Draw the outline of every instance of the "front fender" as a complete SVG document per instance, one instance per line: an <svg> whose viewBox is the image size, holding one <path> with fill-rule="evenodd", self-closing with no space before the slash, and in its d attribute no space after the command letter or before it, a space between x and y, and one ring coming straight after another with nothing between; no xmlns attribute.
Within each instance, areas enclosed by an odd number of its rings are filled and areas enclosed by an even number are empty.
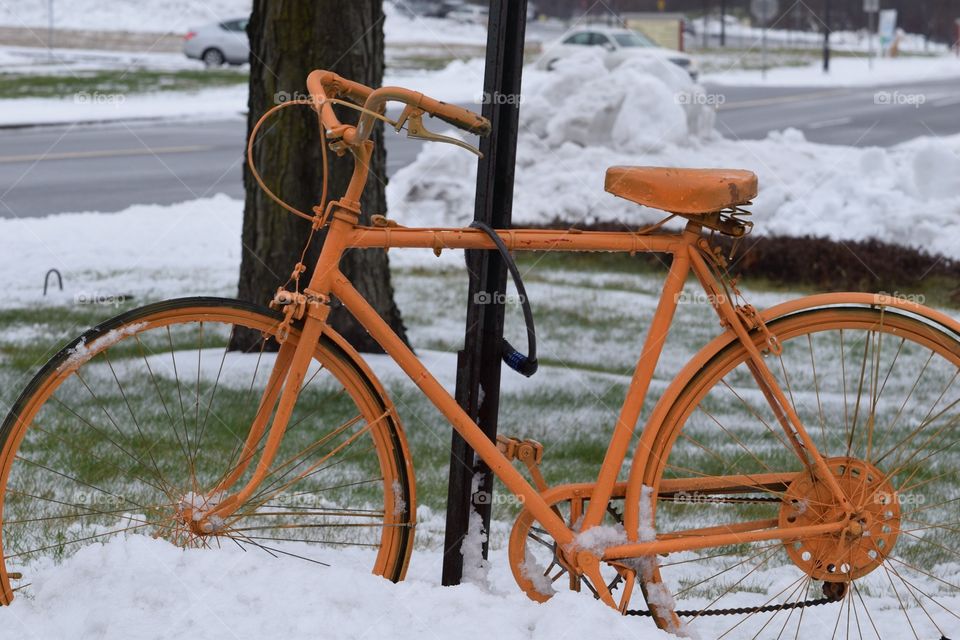
<svg viewBox="0 0 960 640"><path fill-rule="evenodd" d="M689 361L671 383L657 403L641 434L635 452L627 482L625 503L624 522L628 537L632 542L638 538L640 492L645 481L649 481L647 471L650 455L664 420L673 404L696 374L724 349L737 340L732 330L728 329L705 346ZM764 322L771 322L794 314L813 310L840 306L847 307L884 307L916 317L960 338L960 322L943 313L900 297L882 294L845 292L813 295L799 298L773 306L761 313Z"/></svg>

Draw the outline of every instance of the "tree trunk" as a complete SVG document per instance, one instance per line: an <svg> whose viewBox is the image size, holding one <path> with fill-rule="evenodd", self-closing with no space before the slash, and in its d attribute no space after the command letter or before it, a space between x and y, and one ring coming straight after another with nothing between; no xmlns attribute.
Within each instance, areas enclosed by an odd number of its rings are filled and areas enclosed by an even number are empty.
<svg viewBox="0 0 960 640"><path fill-rule="evenodd" d="M384 67L384 49L382 0L254 0L248 32L251 47L248 134L263 112L283 101L306 96L305 78L313 69L326 69L369 86L381 87ZM274 204L259 188L245 164L244 179L246 193L239 288L239 298L263 304L271 300L277 288L287 282L308 237L311 225ZM254 150L254 161L266 185L281 198L306 213L320 202L322 187L322 162L316 113L304 105L281 111L261 129ZM351 250L346 253L340 267L377 311L405 341L406 337L399 310L394 302L387 255L383 250ZM364 214L360 222L367 223L371 213L385 213L386 155L383 145L383 127L379 123L371 139L376 143L367 186L361 201ZM342 307L330 315L331 325L361 351L383 351ZM352 156L341 158L330 152L329 198L335 199L344 193L353 168ZM300 280L305 286L319 253L323 237L318 234L304 260L308 270ZM258 336L234 336L233 346L239 349L258 340ZM343 122L355 122L357 116L353 110L337 110Z"/></svg>

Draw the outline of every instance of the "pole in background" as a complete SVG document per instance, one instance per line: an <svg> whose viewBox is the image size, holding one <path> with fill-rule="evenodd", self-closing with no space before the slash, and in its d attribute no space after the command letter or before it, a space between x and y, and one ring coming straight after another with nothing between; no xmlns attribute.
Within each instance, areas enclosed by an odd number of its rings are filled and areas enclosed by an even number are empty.
<svg viewBox="0 0 960 640"><path fill-rule="evenodd" d="M830 46L829 41L831 29L830 24L831 0L825 0L824 30L823 51L823 67L824 73L829 73L830 57Z"/></svg>
<svg viewBox="0 0 960 640"><path fill-rule="evenodd" d="M751 0L750 9L755 19L761 23L761 49L762 53L761 72L762 77L765 81L768 68L768 54L767 31L768 24L773 17L779 13L779 0Z"/></svg>
<svg viewBox="0 0 960 640"><path fill-rule="evenodd" d="M475 220L484 222L496 229L509 228L511 220L527 5L527 0L491 0L490 5L484 88L483 114L492 123L492 134L479 142L483 157L479 162L475 206ZM467 251L466 256L469 280L466 330L463 349L459 354L455 396L458 402L491 440L496 440L499 403L504 308L502 295L506 287L506 267L498 251ZM462 542L468 531L471 512L474 508L480 514L485 531L489 531L494 479L489 469L477 460L474 452L455 431L452 436L442 578L442 585L459 585L463 574ZM473 485L475 475L481 480L475 494ZM488 546L483 543L483 558L487 557Z"/></svg>
<svg viewBox="0 0 960 640"><path fill-rule="evenodd" d="M863 9L867 14L868 44L868 66L872 71L874 64L874 41L875 19L880 7L880 0L864 0L863 5Z"/></svg>
<svg viewBox="0 0 960 640"><path fill-rule="evenodd" d="M702 32L702 48L707 50L708 46L708 39L707 22L708 18L709 6L708 0L703 0L702 6L703 10L702 25L703 34Z"/></svg>
<svg viewBox="0 0 960 640"><path fill-rule="evenodd" d="M726 19L726 0L721 0L721 12L720 19L721 17L720 36L720 47L725 47L726 43L726 35L725 31Z"/></svg>
<svg viewBox="0 0 960 640"><path fill-rule="evenodd" d="M54 35L54 0L49 0L48 5L48 39L47 41L49 58L53 59Z"/></svg>

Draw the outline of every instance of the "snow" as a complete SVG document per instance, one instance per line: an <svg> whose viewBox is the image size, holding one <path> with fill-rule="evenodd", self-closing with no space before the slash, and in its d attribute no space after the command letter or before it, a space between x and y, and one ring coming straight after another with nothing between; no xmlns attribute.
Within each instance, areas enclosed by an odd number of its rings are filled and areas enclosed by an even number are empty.
<svg viewBox="0 0 960 640"><path fill-rule="evenodd" d="M555 73L527 74L519 140L513 220L517 223L620 221L635 228L657 220L664 215L603 192L605 169L615 165L739 168L753 171L759 175L760 193L752 207L756 234L824 235L837 240L877 239L922 248L956 258L960 252L960 136L920 138L888 149L832 146L807 142L801 132L793 129L771 133L766 139L743 141L725 139L711 131L712 115L707 94L680 74L668 74L654 66L642 80L635 69L608 69L588 58L580 58ZM393 217L402 225L460 225L468 223L475 192L475 162L469 154L449 146L428 145L415 162L396 173L387 189ZM647 102L646 96L655 91L661 100ZM597 89L596 98L586 90Z"/></svg>
<svg viewBox="0 0 960 640"><path fill-rule="evenodd" d="M482 516L478 511L475 504L471 504L468 520L467 532L461 543L462 567L462 577L464 582L487 588L489 579L490 564L483 556L483 545L488 541L488 535L484 529ZM473 476L472 481L471 496L483 495L478 493L484 476L478 473Z"/></svg>
<svg viewBox="0 0 960 640"><path fill-rule="evenodd" d="M575 545L580 548L590 552L595 555L602 555L604 550L608 547L627 543L627 537L623 527L620 523L613 525L609 525L595 526L585 531L579 532L575 538Z"/></svg>
<svg viewBox="0 0 960 640"><path fill-rule="evenodd" d="M808 48L817 49L822 46L823 34L818 31L802 31L787 29L768 28L765 35L772 48ZM857 52L865 53L870 50L871 40L866 30L856 31L837 30L831 32L830 39L831 47L834 51ZM941 43L928 42L922 34L904 33L900 32L899 51L915 53L944 52L949 48ZM725 32L728 37L736 41L743 39L753 39L751 45L755 48L759 47L764 34L762 28L748 26L728 17ZM703 17L690 20L689 24L698 36L688 40L696 47L702 41L703 25ZM721 31L721 21L716 18L709 18L706 23L708 35L719 38ZM879 50L879 39L874 33L872 45L874 51Z"/></svg>
<svg viewBox="0 0 960 640"><path fill-rule="evenodd" d="M542 605L531 602L515 586L503 556L497 558L496 591L488 592L469 584L447 589L439 585L441 552L416 551L407 580L396 585L370 574L371 556L344 552L344 561L329 567L225 547L219 551L181 550L165 542L142 536L134 536L84 548L59 567L45 562L35 573L36 596L19 599L0 613L6 637L40 640L51 638L98 638L104 640L154 637L160 628L164 636L246 639L273 638L358 638L435 638L458 634L468 627L471 636L503 639L589 637L601 628L606 639L635 639L638 633L663 638L650 621L624 617L581 594L563 592Z"/></svg>
<svg viewBox="0 0 960 640"><path fill-rule="evenodd" d="M196 121L244 117L247 111L248 89L245 82L235 86L211 88L195 91L167 91L138 94L124 94L105 91L86 91L62 98L17 98L0 100L0 125L23 125L82 122L109 122L140 119L184 119ZM473 59L465 61L455 60L440 71L390 70L384 80L384 85L411 87L441 100L461 103L478 101L482 95L483 77L483 60ZM101 54L92 51L90 56L75 56L71 51L57 57L55 65L43 66L21 52L7 53L0 49L0 65L4 56L9 56L12 65L11 72L24 73L41 71L45 74L76 73L84 70L146 68L163 70L196 67L191 63L179 64L168 56L157 54L151 57Z"/></svg>
<svg viewBox="0 0 960 640"><path fill-rule="evenodd" d="M952 55L934 57L905 57L876 59L871 70L866 57L836 57L832 59L830 73L824 74L821 62L812 62L808 65L775 67L768 70L765 77L760 70L749 70L735 69L704 74L701 81L712 84L736 86L772 86L834 87L881 86L905 82L918 82L960 78L960 59Z"/></svg>
<svg viewBox="0 0 960 640"><path fill-rule="evenodd" d="M143 2L139 0L116 0L106 3L101 0L73 0L55 3L55 27L101 31L118 31L164 33L180 33L202 25L248 16L252 6L251 0L205 0L199 3L192 0L158 0L150 3L149 18L145 20ZM410 18L389 3L384 3L385 18L384 29L387 44L419 44L431 46L467 44L484 45L486 41L486 29L479 25L465 24L434 18ZM0 3L0 25L25 28L46 28L48 24L48 0L8 0Z"/></svg>
<svg viewBox="0 0 960 640"><path fill-rule="evenodd" d="M101 0L70 0L70 2L56 2L54 6L54 21L57 28L115 31L150 32L184 32L190 28L204 24L238 18L249 14L252 5L251 0L205 0L198 2L191 0L163 0L150 3L148 16L142 0L116 0L106 3ZM10 0L0 3L0 24L15 27L45 28L49 22L48 0Z"/></svg>
<svg viewBox="0 0 960 640"><path fill-rule="evenodd" d="M528 549L526 549L524 562L520 566L521 576L532 583L533 588L539 593L546 596L551 596L557 593L549 576L545 573L546 567L542 566Z"/></svg>
<svg viewBox="0 0 960 640"><path fill-rule="evenodd" d="M130 95L95 92L82 92L67 98L23 98L0 101L0 125L21 125L82 122L104 122L150 118L206 120L240 117L245 113L248 89L245 83L234 87L212 88L197 92L164 92Z"/></svg>
<svg viewBox="0 0 960 640"><path fill-rule="evenodd" d="M134 323L121 328L112 330L87 345L83 339L72 349L64 362L60 367L61 371L78 367L80 366L96 353L117 343L129 336L137 333L146 326L146 323Z"/></svg>
<svg viewBox="0 0 960 640"><path fill-rule="evenodd" d="M119 295L133 293L137 299L202 294L235 295L238 274L243 202L221 195L170 206L137 205L116 214L79 213L33 218L0 220L0 273L5 283L2 305L6 307L34 304L69 304L75 301L110 301ZM46 298L42 296L44 276L49 268L58 268L64 277L64 291L51 287Z"/></svg>

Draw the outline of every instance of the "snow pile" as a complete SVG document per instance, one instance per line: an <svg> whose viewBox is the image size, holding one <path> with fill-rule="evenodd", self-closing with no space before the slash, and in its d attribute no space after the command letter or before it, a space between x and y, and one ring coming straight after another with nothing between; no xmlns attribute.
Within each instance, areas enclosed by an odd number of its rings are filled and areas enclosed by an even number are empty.
<svg viewBox="0 0 960 640"><path fill-rule="evenodd" d="M913 246L960 259L960 136L917 139L889 149L830 146L807 142L800 131L789 129L756 141L732 141L713 134L710 97L679 73L670 73L662 67L608 69L588 58L580 58L556 73L528 73L525 80L517 163L513 218L515 223L621 221L634 228L659 219L662 214L603 192L605 168L616 165L734 168L753 170L760 179L760 194L752 208L757 234L821 235L840 240L876 239ZM471 221L474 199L476 162L470 154L447 145L427 145L416 161L396 174L387 189L393 217L405 225L462 225Z"/></svg>
<svg viewBox="0 0 960 640"><path fill-rule="evenodd" d="M19 306L23 304L79 302L107 304L134 291L137 299L203 294L235 295L240 259L240 236L242 225L242 202L222 195L169 206L137 205L116 214L81 213L22 219L0 219L0 277L5 281L3 306ZM41 298L44 276L49 268L57 268L64 276L64 292L51 287L47 298Z"/></svg>
<svg viewBox="0 0 960 640"><path fill-rule="evenodd" d="M166 0L149 3L149 11L145 13L143 0L114 0L107 2L100 0L72 0L68 2L55 2L54 17L56 27L78 29L149 32L181 32L199 25L233 19L249 15L252 4L251 0ZM47 27L49 0L17 0L0 3L0 24L13 27Z"/></svg>
<svg viewBox="0 0 960 640"><path fill-rule="evenodd" d="M469 629L469 636L504 639L590 637L600 628L605 638L630 640L638 637L665 638L650 620L624 617L586 595L563 591L543 605L532 602L515 587L504 554L497 556L497 590L491 593L468 583L451 589L439 586L441 552L417 550L407 579L397 585L369 573L373 555L346 551L342 561L326 568L292 558L274 558L262 552L245 552L226 544L221 550L183 550L143 535L86 547L57 567L47 560L36 563L30 575L34 597L21 597L0 612L4 636L28 639L67 638L99 638L104 640L154 637L160 628L164 636L237 639L284 638L295 640L310 638L441 638Z"/></svg>
<svg viewBox="0 0 960 640"><path fill-rule="evenodd" d="M384 31L385 40L388 45L435 45L440 44L485 46L487 38L486 28L478 24L462 23L444 19L418 16L413 17L390 2L384 2L383 7L385 16Z"/></svg>
<svg viewBox="0 0 960 640"><path fill-rule="evenodd" d="M166 0L150 2L149 17L145 17L143 0L71 0L71 2L55 2L54 20L57 28L115 31L168 33L180 33L202 25L249 16L252 8L252 0ZM387 43L400 45L419 44L435 45L443 43L456 44L484 45L486 41L486 28L476 24L463 24L436 18L413 18L387 1L383 6L386 17L384 28ZM24 28L47 28L49 0L10 0L0 3L0 25Z"/></svg>

